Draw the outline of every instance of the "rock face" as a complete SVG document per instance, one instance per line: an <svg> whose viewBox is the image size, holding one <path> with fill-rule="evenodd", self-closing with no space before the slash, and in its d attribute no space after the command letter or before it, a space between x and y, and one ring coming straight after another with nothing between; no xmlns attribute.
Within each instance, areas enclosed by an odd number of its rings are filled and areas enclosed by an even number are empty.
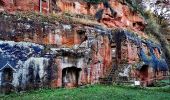
<svg viewBox="0 0 170 100"><path fill-rule="evenodd" d="M101 82L105 79L109 79L109 81L128 81L132 78L141 81L142 85L148 85L153 83L153 78L160 78L161 80L163 74L167 74L168 67L164 59L163 53L160 46L148 37L143 31L145 22L143 18L138 15L137 13L130 10L127 5L117 2L119 1L111 0L107 2L96 4L88 4L87 2L75 0L72 1L68 0L57 0L56 4L58 11L58 15L44 16L33 13L20 13L10 14L2 12L0 16L0 80L1 90L11 91L12 90L24 90L42 87L73 87L88 84L92 84ZM29 0L26 2L20 2L16 3L17 7L28 4ZM11 12L11 11L7 9L8 5L3 8ZM31 10L27 8L23 11ZM46 2L42 1L46 4L48 0ZM70 13L63 13L68 12Z"/></svg>
<svg viewBox="0 0 170 100"><path fill-rule="evenodd" d="M3 6L1 10L7 11L11 13L15 13L17 11L25 11L23 12L28 11L33 11L40 12L46 14L48 14L49 13L51 8L50 7L50 1L52 4L51 0L0 0L4 2L2 6Z"/></svg>
<svg viewBox="0 0 170 100"><path fill-rule="evenodd" d="M113 27L124 28L129 28L134 31L141 35L145 35L142 31L144 28L145 22L143 18L136 12L131 10L127 5L121 3L117 0L108 0L108 2L102 2L98 4L90 4L83 2L79 2L79 0L74 0L74 2L69 0L58 0L57 5L63 12L68 12L76 14L82 14L95 16L97 20L104 24L108 27L113 28Z"/></svg>
<svg viewBox="0 0 170 100"><path fill-rule="evenodd" d="M22 90L40 87L45 86L60 87L64 86L67 87L71 87L86 84L96 83L99 82L99 77L104 76L104 72L106 72L107 67L111 66L111 54L109 35L111 35L111 30L101 28L101 26L95 27L84 25L71 24L59 22L54 23L46 21L38 21L41 19L32 19L25 17L17 17L20 15L15 15L15 16L3 13L2 12L1 17L3 22L3 26L1 23L1 32L2 40L8 40L6 41L2 41L0 46L1 50L2 60L5 61L1 66L1 73L2 79L1 81L2 87L8 82L3 78L5 73L4 70L10 67L10 68L14 69L13 74L11 85ZM11 22L13 24L7 24ZM17 42L11 42L15 40ZM7 63L10 66L6 66ZM8 73L7 76L11 76Z"/></svg>

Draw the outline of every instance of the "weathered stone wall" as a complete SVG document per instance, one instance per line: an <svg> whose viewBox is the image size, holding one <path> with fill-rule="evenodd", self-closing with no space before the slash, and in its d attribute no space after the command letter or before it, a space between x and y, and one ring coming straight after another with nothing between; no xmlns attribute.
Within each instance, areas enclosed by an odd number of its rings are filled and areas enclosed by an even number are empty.
<svg viewBox="0 0 170 100"><path fill-rule="evenodd" d="M40 55L29 55L23 60L21 60L24 56L23 52L25 52L21 50L16 48L14 53L11 51L10 53L17 57L18 57L18 53L23 55L23 57L19 58L13 58L14 60L2 58L2 60L8 62L8 60L12 63L16 60L16 63L22 62L20 67L15 67L18 65L11 65L14 69L18 70L13 74L13 79L12 86L20 90L23 90L33 88L48 86L56 87L60 87L64 86L63 80L63 70L67 68L68 73L64 73L70 77L69 80L76 77L77 77L75 73L79 73L77 81L79 83L67 83L68 87L76 85L73 84L82 85L87 84L98 83L100 77L103 77L106 72L107 68L111 67L111 58L110 39L111 31L104 29L101 27L95 27L78 24L65 23L59 22L51 22L40 17L36 19L32 19L18 15L11 15L3 13L2 12L1 17L0 30L1 40L8 41L16 41L12 47L8 48L1 47L4 53L1 53L2 56L8 56L7 51L9 52L10 49L15 49L15 45L21 45L20 42L34 44L38 44L43 47ZM23 49L26 48L31 49L32 47L25 45ZM7 68L3 64L1 67ZM5 45L5 43L2 42L2 45ZM74 80L69 82L75 82ZM1 81L1 85L4 83ZM3 74L3 69L1 71ZM72 68L70 72L70 68ZM78 72L75 70L79 70Z"/></svg>
<svg viewBox="0 0 170 100"><path fill-rule="evenodd" d="M89 4L83 0L58 0L55 2L52 0L48 0L45 2L42 0L42 6L41 8L40 6L40 2L41 0L24 0L26 1L14 0L12 3L11 0L2 0L5 2L2 8L5 11L12 13L14 13L18 11L24 11L22 12L29 11L40 12L40 9L42 9L42 13L47 14L51 13L56 12L56 14L61 14L59 13L67 12L73 14L79 14L76 16L80 17L81 15L85 15L90 16L94 18L96 15L96 20L98 20L98 22L100 18L100 23L104 24L108 27L112 28L114 27L119 28L123 28L132 30L138 34L143 36L147 37L144 33L143 31L145 26L145 22L143 18L136 12L132 11L125 3L122 3L118 0L108 0L108 3Z"/></svg>
<svg viewBox="0 0 170 100"><path fill-rule="evenodd" d="M162 53L162 50L159 44L155 43L150 39L143 40L143 39L138 37L134 34L126 31L118 31L116 35L117 54L117 57L116 55L118 65L117 68L117 77L120 77L120 79L122 82L124 78L126 82L131 76L132 80L140 80L141 84L145 86L153 84L153 83L156 79L160 79L163 78L163 72L165 76L166 75L168 74L168 66L165 60L164 53Z"/></svg>
<svg viewBox="0 0 170 100"><path fill-rule="evenodd" d="M135 12L131 11L127 5L111 0L107 3L93 4L89 6L87 3L83 2L63 0L57 0L57 6L61 9L61 13L57 13L57 16L44 16L33 13L15 13L14 15L5 13L0 13L0 39L3 40L0 46L0 61L6 62L0 66L0 74L4 74L4 69L9 68L13 70L13 77L12 86L21 90L22 90L47 86L56 87L63 87L61 86L69 87L87 84L99 83L99 78L106 78L111 74L112 69L116 69L116 77L122 77L127 79L132 76L135 78L140 78L137 80L145 81L144 84L152 82L148 81L152 78L154 73L152 68L158 69L158 73L162 70L166 72L166 63L163 58L159 46L152 41L149 40L147 36L143 32L145 21ZM24 11L30 10L27 2L18 2L16 7L24 7ZM144 65L150 66L147 70L141 71L141 70ZM1 85L6 84L3 80L3 75L0 80ZM42 49L36 48L36 44L43 48ZM33 9L37 10L38 6ZM22 45L27 43L30 45ZM14 13L17 10L13 9ZM66 11L69 13L63 13ZM70 12L76 15L74 16ZM91 17L93 19L87 19ZM10 41L16 41L14 42L8 42ZM13 43L12 47L10 43ZM154 60L153 57L157 57ZM83 13L83 18L81 18Z"/></svg>
<svg viewBox="0 0 170 100"><path fill-rule="evenodd" d="M48 72L50 71L48 68L50 64L50 58L46 57L43 56L43 53L44 47L40 45L34 43L22 42L6 41L2 41L1 39L0 44L0 70L1 76L0 85L2 88L0 89L6 89L4 88L9 87L13 90L23 90L41 87L48 86L50 86L50 82L49 78L51 74ZM4 71L7 70L8 68L8 71Z"/></svg>
<svg viewBox="0 0 170 100"><path fill-rule="evenodd" d="M62 12L66 12L74 14L77 14L90 15L94 17L95 15L97 18L97 19L101 18L100 24L101 23L102 23L106 25L108 27L112 28L114 27L119 28L123 28L127 29L127 28L134 31L135 32L139 35L147 37L143 31L145 25L145 21L143 17L138 14L139 13L132 11L124 2L124 4L117 0L108 0L108 3L102 3L102 2L98 4L88 4L87 2L76 0L71 1L69 0L58 0L56 3L56 5L60 8ZM113 14L114 12L114 16ZM101 13L101 17L100 15Z"/></svg>

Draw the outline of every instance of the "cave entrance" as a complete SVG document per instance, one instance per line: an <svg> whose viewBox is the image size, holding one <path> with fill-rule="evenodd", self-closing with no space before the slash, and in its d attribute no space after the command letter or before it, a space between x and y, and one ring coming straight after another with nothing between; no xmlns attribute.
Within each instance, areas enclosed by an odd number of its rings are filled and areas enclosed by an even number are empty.
<svg viewBox="0 0 170 100"><path fill-rule="evenodd" d="M5 94L7 94L11 92L13 88L12 84L13 78L13 69L9 67L10 68L4 68L2 72L2 89Z"/></svg>
<svg viewBox="0 0 170 100"><path fill-rule="evenodd" d="M12 83L13 77L13 70L10 68L6 68L4 69L3 70L3 76L2 74L3 78L3 82L6 83Z"/></svg>
<svg viewBox="0 0 170 100"><path fill-rule="evenodd" d="M78 86L79 79L81 68L71 67L66 67L68 68L64 68L62 71L62 86L65 87L74 87Z"/></svg>
<svg viewBox="0 0 170 100"><path fill-rule="evenodd" d="M147 65L143 65L139 71L140 75L141 83L141 85L146 86L148 85L148 81L149 73L149 66Z"/></svg>

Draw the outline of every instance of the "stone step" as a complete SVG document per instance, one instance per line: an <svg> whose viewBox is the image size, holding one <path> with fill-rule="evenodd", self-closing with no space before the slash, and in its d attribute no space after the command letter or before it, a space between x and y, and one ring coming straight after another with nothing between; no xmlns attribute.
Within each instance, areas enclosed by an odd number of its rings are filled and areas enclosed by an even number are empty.
<svg viewBox="0 0 170 100"><path fill-rule="evenodd" d="M116 66L114 64L113 66L110 70L108 74L104 77L99 79L100 83L104 84L108 84L109 82L109 84L114 82L115 81L117 76L116 75L116 71L115 73L116 69Z"/></svg>

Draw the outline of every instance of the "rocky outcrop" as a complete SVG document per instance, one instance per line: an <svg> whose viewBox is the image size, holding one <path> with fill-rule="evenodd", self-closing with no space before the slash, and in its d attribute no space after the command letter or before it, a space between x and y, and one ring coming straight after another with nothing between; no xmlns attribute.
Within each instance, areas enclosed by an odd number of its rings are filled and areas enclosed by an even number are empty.
<svg viewBox="0 0 170 100"><path fill-rule="evenodd" d="M31 88L48 87L73 87L88 84L98 83L103 80L108 79L115 82L124 80L129 81L131 77L133 80L139 80L144 85L148 85L154 81L150 81L155 77L156 79L155 72L160 73L160 76L167 73L168 68L161 49L158 43L157 43L150 38L143 32L145 21L137 13L130 10L126 4L110 0L107 2L96 4L90 4L90 8L86 9L87 3L83 1L80 2L76 0L72 1L64 0L58 0L56 2L61 11L56 14L46 16L35 13L20 13L10 14L2 12L0 15L0 39L2 40L0 43L0 58L2 62L0 66L0 74L1 78L0 81L2 89L9 85L14 89L19 90L26 90Z"/></svg>

